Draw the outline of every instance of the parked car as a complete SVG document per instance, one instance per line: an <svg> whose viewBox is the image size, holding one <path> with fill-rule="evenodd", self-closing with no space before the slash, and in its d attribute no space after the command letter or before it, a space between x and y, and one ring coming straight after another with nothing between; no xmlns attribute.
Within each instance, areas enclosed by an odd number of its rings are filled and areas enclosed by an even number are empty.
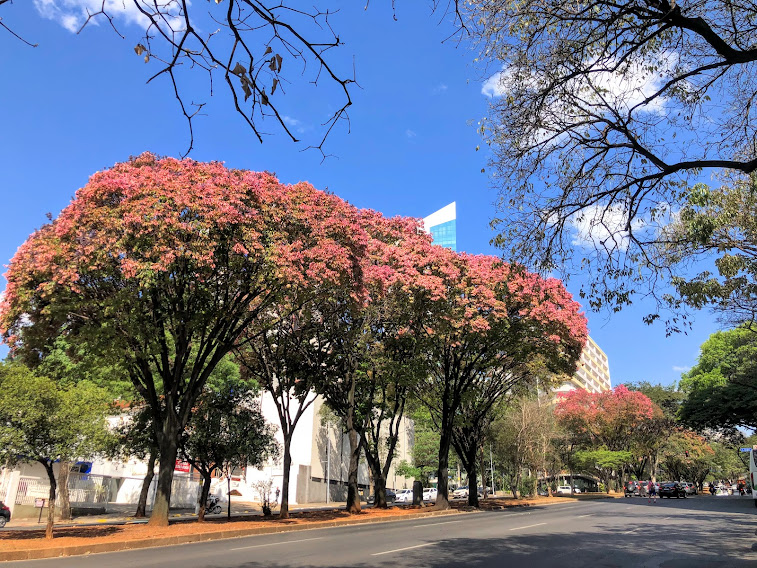
<svg viewBox="0 0 757 568"><path fill-rule="evenodd" d="M682 483L676 482L665 482L660 485L658 492L660 498L665 497L671 498L674 497L678 498L682 497L686 499L687 495L686 489Z"/></svg>
<svg viewBox="0 0 757 568"><path fill-rule="evenodd" d="M469 495L469 491L468 486L461 486L454 490L452 496L455 499L467 499Z"/></svg>
<svg viewBox="0 0 757 568"><path fill-rule="evenodd" d="M412 489L403 489L396 492L395 503L412 503L413 497L413 493Z"/></svg>
<svg viewBox="0 0 757 568"><path fill-rule="evenodd" d="M641 495L641 484L637 481L630 481L625 484L624 491L624 496L627 497L637 496Z"/></svg>
<svg viewBox="0 0 757 568"><path fill-rule="evenodd" d="M428 502L435 503L437 498L437 488L423 488L423 501Z"/></svg>
<svg viewBox="0 0 757 568"><path fill-rule="evenodd" d="M682 486L683 484L687 495L697 495L698 493L697 485L691 482L681 482Z"/></svg>
<svg viewBox="0 0 757 568"><path fill-rule="evenodd" d="M396 493L390 489L386 489L386 499L387 503L394 503L396 498ZM367 503L370 504L374 504L375 500L375 494L368 496ZM412 491L411 493L411 501L412 499Z"/></svg>
<svg viewBox="0 0 757 568"><path fill-rule="evenodd" d="M564 486L557 486L556 493L560 495L568 495L572 494L570 486L566 485L562 485Z"/></svg>
<svg viewBox="0 0 757 568"><path fill-rule="evenodd" d="M5 527L6 523L10 521L11 516L11 512L8 506L7 506L0 500L0 528Z"/></svg>

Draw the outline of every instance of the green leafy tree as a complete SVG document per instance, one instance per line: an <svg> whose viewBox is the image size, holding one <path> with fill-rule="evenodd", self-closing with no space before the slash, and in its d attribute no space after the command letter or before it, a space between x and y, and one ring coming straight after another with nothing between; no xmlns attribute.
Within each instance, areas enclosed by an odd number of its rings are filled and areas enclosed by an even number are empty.
<svg viewBox="0 0 757 568"><path fill-rule="evenodd" d="M92 457L106 448L109 435L106 418L111 400L107 392L85 381L69 387L62 387L52 380L35 374L23 365L8 363L0 363L0 459L7 464L12 465L18 462L38 462L44 467L50 483L46 537L53 538L57 484L54 468L55 461L65 462Z"/></svg>
<svg viewBox="0 0 757 568"><path fill-rule="evenodd" d="M209 384L198 400L196 410L182 438L180 455L197 469L203 477L203 484L199 500L199 512L198 521L203 522L213 473L222 470L229 472L238 467L261 467L269 458L278 456L278 445L275 441L273 428L267 423L261 414L255 391L251 390L249 384L240 380L226 380L217 385Z"/></svg>
<svg viewBox="0 0 757 568"><path fill-rule="evenodd" d="M622 450L610 450L603 448L598 449L584 450L580 450L576 452L575 457L576 462L579 467L588 474L595 475L601 479L605 487L606 492L609 493L613 482L617 482L617 472L621 470L633 459L633 455L630 451Z"/></svg>
<svg viewBox="0 0 757 568"><path fill-rule="evenodd" d="M687 397L680 409L679 416L684 423L696 429L743 427L753 429L757 427L757 337L752 331L744 327L715 333L700 347L700 354L697 364L681 378L681 388Z"/></svg>

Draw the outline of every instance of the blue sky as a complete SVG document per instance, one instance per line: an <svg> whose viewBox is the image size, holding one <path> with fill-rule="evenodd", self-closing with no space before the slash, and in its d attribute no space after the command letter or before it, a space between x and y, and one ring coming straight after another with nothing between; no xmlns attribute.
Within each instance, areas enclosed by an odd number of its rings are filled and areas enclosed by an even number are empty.
<svg viewBox="0 0 757 568"><path fill-rule="evenodd" d="M354 64L359 87L354 87L349 129L337 126L327 143L328 159L286 139L272 122L264 126L272 133L262 145L231 110L220 91L212 98L196 96L209 102L195 126L194 160L223 160L229 167L274 171L283 182L308 181L361 207L369 207L390 215L424 216L456 200L458 249L476 253L497 253L488 243L493 234L489 228L496 196L485 173L486 157L475 124L486 115L488 98L481 93L487 75L474 64L475 53L453 41L443 42L452 29L421 2L397 2L396 22L387 3L340 2L341 11L331 22L345 44L338 56L345 70ZM91 26L76 36L58 21L41 17L35 7L53 0L4 4L0 17L16 32L39 47L31 49L0 28L1 65L5 88L0 91L0 107L3 111L0 163L0 237L0 260L4 265L30 233L45 222L45 212L58 213L92 173L147 150L163 155L179 156L187 149L187 127L165 80L144 84L156 68L135 55L133 49L141 34L138 26L119 22L122 40L107 25ZM664 324L645 326L640 318L652 308L642 303L619 314L587 313L592 336L609 357L613 384L641 380L670 383L695 362L699 346L717 327L707 313L698 314L692 333L665 338ZM300 98L285 113L309 141L334 104L325 90L293 86L286 95ZM207 93L206 78L198 74L188 85L197 95ZM577 284L569 283L568 288L576 294Z"/></svg>

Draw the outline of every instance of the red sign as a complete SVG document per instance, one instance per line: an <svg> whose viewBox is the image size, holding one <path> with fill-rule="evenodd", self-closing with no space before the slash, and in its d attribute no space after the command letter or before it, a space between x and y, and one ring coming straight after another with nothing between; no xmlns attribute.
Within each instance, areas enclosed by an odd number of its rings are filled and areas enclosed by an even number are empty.
<svg viewBox="0 0 757 568"><path fill-rule="evenodd" d="M35 507L37 508L41 508L45 506L45 499L43 498L36 498L35 501Z"/></svg>
<svg viewBox="0 0 757 568"><path fill-rule="evenodd" d="M191 463L180 460L176 460L175 465L175 471L178 472L185 473L189 473L190 471L190 464Z"/></svg>

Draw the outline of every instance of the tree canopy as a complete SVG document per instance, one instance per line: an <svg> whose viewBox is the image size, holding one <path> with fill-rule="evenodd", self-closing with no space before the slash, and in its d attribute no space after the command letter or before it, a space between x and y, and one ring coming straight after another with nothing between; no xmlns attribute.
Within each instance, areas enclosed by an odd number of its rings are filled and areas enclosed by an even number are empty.
<svg viewBox="0 0 757 568"><path fill-rule="evenodd" d="M106 419L112 401L107 392L87 382L83 382L70 386L61 386L49 378L37 375L24 366L11 363L0 363L0 459L5 467L20 462L38 462L45 468L50 484L46 536L52 539L55 510L56 479L53 469L53 463L90 458L106 449L109 436Z"/></svg>
<svg viewBox="0 0 757 568"><path fill-rule="evenodd" d="M92 353L121 361L138 393L144 398L151 411L162 464L152 522L166 524L171 483L180 434L188 422L196 400L217 364L233 349L245 330L279 299L287 287L305 280L322 292L331 284L361 286L354 260L364 246L353 238L360 235L354 224L354 207L305 183L284 187L271 174L227 169L222 164L158 158L148 153L93 175L60 216L34 233L18 250L7 273L8 285L0 307L0 329L16 355L24 353L27 360L45 355L56 337L65 336L70 345L85 344Z"/></svg>
<svg viewBox="0 0 757 568"><path fill-rule="evenodd" d="M752 67L757 58L753 40L756 3L726 0L682 2L632 0L620 2L597 0L567 3L557 0L516 2L481 0L472 3L472 28L481 43L481 57L497 65L497 73L487 85L492 98L490 118L481 127L492 148L494 179L501 191L498 244L529 266L591 275L582 292L592 306L617 309L629 303L639 289L649 285L654 292L659 277L670 277L670 266L656 255L661 226L667 225L701 172L725 170L746 175L757 169L752 97L755 88Z"/></svg>
<svg viewBox="0 0 757 568"><path fill-rule="evenodd" d="M757 360L757 337L753 331L743 327L714 333L700 348L700 354L697 364L681 378L681 388L688 396L680 408L679 416L683 422L699 429L707 427L714 428L744 427L752 429L757 428L757 381L755 381L755 367Z"/></svg>

